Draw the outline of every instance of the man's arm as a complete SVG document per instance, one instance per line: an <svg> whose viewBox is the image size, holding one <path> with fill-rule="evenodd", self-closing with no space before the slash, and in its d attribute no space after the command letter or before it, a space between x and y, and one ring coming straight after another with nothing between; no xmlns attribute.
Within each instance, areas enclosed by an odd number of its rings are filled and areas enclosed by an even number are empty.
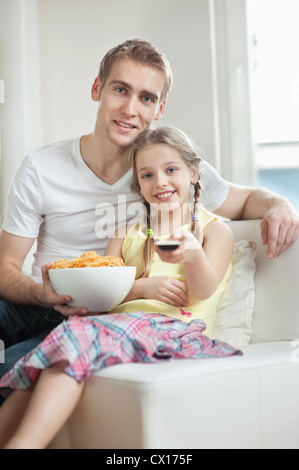
<svg viewBox="0 0 299 470"><path fill-rule="evenodd" d="M1 281L0 286L0 298L7 301L26 305L31 304L40 305L44 305L43 298L43 286L33 281L21 272L24 261L34 242L34 239L16 236L3 230L0 235L0 277Z"/></svg>
<svg viewBox="0 0 299 470"><path fill-rule="evenodd" d="M43 285L32 280L22 272L23 263L35 240L31 238L20 237L9 233L3 230L0 235L0 298L7 301L24 305L38 305L46 307L52 307L64 315L85 314L85 309L77 309L68 307L65 303L70 301L69 295L57 295L54 290L49 280L48 271L50 264L42 267L43 281Z"/></svg>
<svg viewBox="0 0 299 470"><path fill-rule="evenodd" d="M267 254L270 259L278 256L295 241L299 234L299 215L291 203L285 198L271 191L261 188L249 188L230 184L230 188L227 196L223 204L214 212L219 215L233 220L250 219L262 219L261 226L261 235L263 244L267 245Z"/></svg>

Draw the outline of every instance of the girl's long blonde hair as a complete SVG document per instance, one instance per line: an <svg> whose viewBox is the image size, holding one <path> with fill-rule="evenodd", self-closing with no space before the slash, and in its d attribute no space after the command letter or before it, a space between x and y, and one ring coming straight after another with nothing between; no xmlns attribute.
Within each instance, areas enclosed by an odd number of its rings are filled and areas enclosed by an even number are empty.
<svg viewBox="0 0 299 470"><path fill-rule="evenodd" d="M192 213L192 222L191 229L197 238L199 238L198 205L201 187L200 182L200 177L199 164L202 158L199 154L201 150L196 151L195 147L189 137L182 131L173 127L160 127L156 129L147 129L140 134L131 146L129 157L133 173L132 177L131 190L136 193L140 194L141 190L138 179L136 168L136 163L138 152L142 149L149 145L156 144L164 144L176 149L179 153L182 159L189 169L196 169L198 173L198 179L194 186L194 201ZM152 260L154 255L154 238L149 236L151 224L150 204L143 198L143 203L146 208L146 231L147 237L144 246L143 254L144 258L144 269L139 277L148 277Z"/></svg>

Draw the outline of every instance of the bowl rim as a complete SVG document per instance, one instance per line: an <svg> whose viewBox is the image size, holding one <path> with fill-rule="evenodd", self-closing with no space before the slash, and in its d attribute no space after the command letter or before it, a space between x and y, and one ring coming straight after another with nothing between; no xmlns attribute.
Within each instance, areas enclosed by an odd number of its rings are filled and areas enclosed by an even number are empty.
<svg viewBox="0 0 299 470"><path fill-rule="evenodd" d="M126 268L133 269L137 270L136 266L95 266L91 267L86 266L88 267L83 267L63 268L56 268L54 269L50 268L48 272L65 271L79 271L84 269L85 270L96 270L103 269L107 270L114 269L122 269Z"/></svg>

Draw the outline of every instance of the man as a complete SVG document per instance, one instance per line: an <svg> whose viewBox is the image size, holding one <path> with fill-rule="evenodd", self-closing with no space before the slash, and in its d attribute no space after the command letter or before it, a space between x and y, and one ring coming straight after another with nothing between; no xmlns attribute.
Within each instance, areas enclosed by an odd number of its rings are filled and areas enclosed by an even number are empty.
<svg viewBox="0 0 299 470"><path fill-rule="evenodd" d="M6 347L6 362L0 366L0 377L17 359L30 350L54 327L69 315L85 315L87 310L67 307L68 296L57 295L52 288L48 275L49 263L61 258L73 257L92 249L102 254L108 239L98 220L111 205L118 216L116 223L122 225L130 218L124 206L120 211L118 206L124 202L133 204L138 198L129 191L131 175L126 157L129 146L138 135L153 122L161 120L172 81L171 69L165 56L148 43L136 40L126 42L108 51L101 64L99 74L92 87L91 98L99 103L94 133L30 152L21 165L11 186L3 228L0 238L0 312L0 336ZM295 240L299 232L299 219L292 205L286 200L265 190L240 187L224 181L207 163L202 163L202 201L208 209L218 214L232 219L251 218L262 218L261 233L264 243L268 245L268 257L276 257ZM23 261L37 238L37 248L30 278L22 273Z"/></svg>

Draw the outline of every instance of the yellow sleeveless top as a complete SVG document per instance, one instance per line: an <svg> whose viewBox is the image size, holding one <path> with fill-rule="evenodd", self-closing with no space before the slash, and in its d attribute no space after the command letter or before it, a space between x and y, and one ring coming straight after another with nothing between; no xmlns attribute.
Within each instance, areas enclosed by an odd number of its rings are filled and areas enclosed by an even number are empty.
<svg viewBox="0 0 299 470"><path fill-rule="evenodd" d="M110 313L130 313L136 311L141 311L152 314L157 313L176 318L188 323L195 319L203 319L207 326L205 334L211 337L213 324L216 317L216 310L219 298L222 293L225 289L231 272L231 266L230 264L223 279L212 296L205 300L200 300L194 297L190 294L190 303L185 307L181 308L175 307L161 301L150 299L137 299L123 303L113 309ZM123 258L126 266L136 266L136 279L142 271L144 263L143 260L143 247L146 237L142 230L144 227L137 224L129 230L123 242L122 251ZM167 276L175 278L186 283L184 267L183 264L176 264L163 262L156 252L153 258L149 277L158 276ZM199 215L204 227L213 221L217 220L216 216L201 207ZM158 238L161 240L169 238L169 234ZM182 229L190 229L190 226L186 225Z"/></svg>

